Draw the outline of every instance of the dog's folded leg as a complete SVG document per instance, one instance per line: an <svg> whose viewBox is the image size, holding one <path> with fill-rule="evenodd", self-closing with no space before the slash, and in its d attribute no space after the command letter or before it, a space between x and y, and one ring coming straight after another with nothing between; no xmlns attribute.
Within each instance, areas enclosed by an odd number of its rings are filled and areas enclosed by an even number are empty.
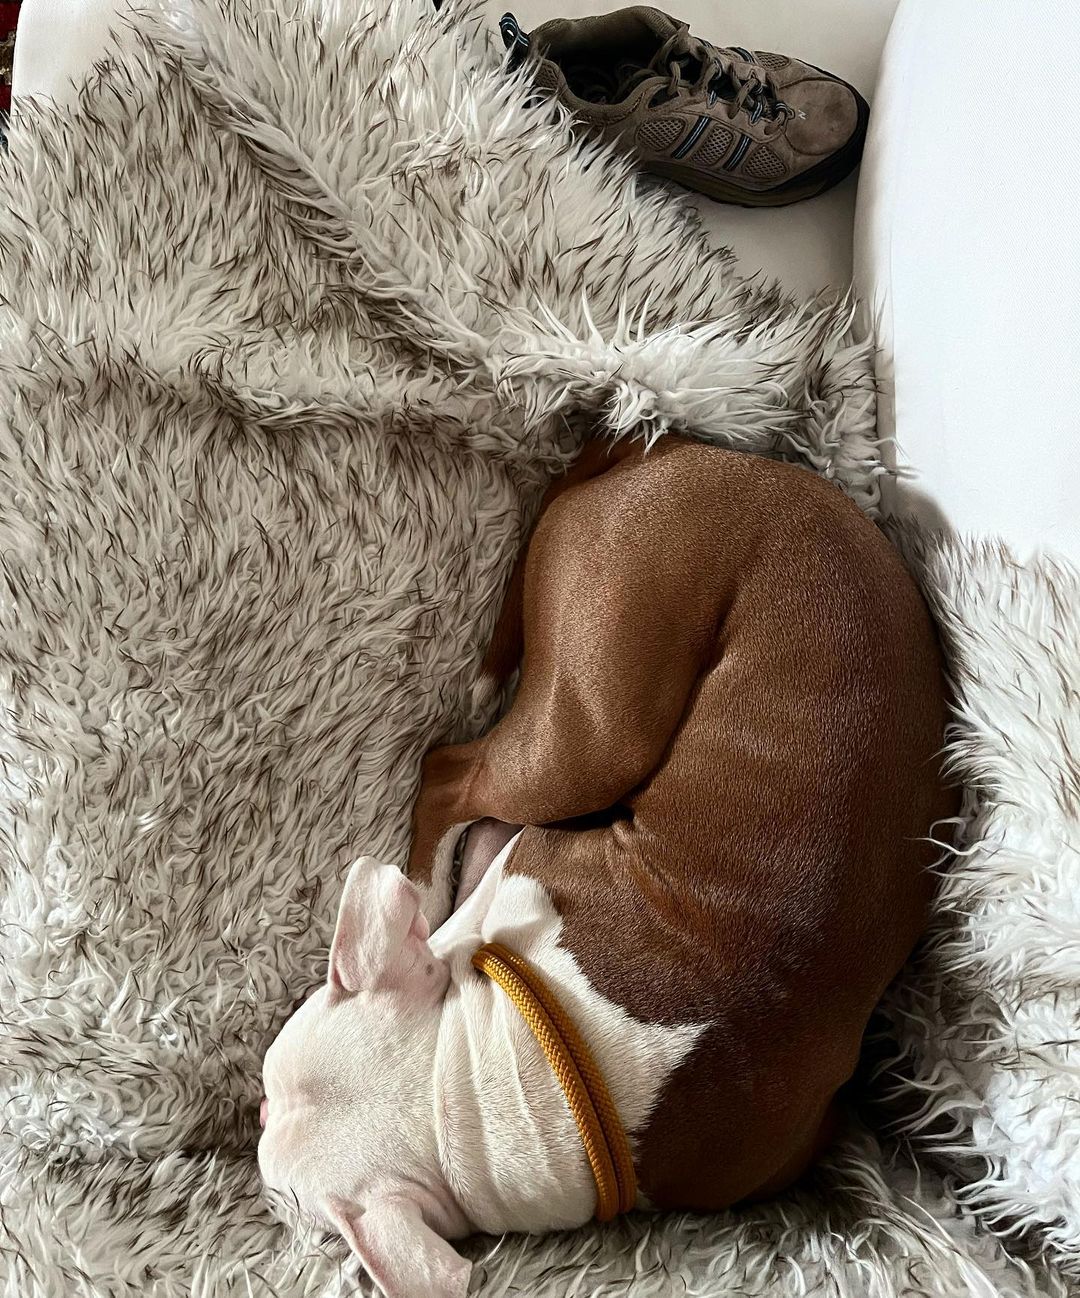
<svg viewBox="0 0 1080 1298"><path fill-rule="evenodd" d="M574 485L550 504L539 520L527 554L522 591L524 653L518 689L511 708L487 736L469 745L436 751L429 759L432 775L454 789L466 818L489 816L512 823L540 825L603 812L629 795L655 768L681 718L722 615L726 595L707 579L692 533L675 546L667 530L668 504L635 480L641 461L627 460L605 473Z"/></svg>
<svg viewBox="0 0 1080 1298"><path fill-rule="evenodd" d="M542 825L603 812L629 795L655 767L675 731L715 635L725 598L708 575L692 532L673 545L665 529L668 501L658 500L633 478L636 464L628 462L566 490L542 514L527 553L522 593L524 655L518 691L508 712L486 736L470 743L437 749L427 756L415 812L410 874L423 884L446 866L445 855L468 825L485 817L522 825Z"/></svg>

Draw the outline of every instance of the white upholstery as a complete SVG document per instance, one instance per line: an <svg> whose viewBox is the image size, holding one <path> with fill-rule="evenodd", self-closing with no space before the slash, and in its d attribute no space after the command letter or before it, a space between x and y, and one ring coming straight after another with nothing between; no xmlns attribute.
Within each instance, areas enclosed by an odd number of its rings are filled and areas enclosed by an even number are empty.
<svg viewBox="0 0 1080 1298"><path fill-rule="evenodd" d="M896 434L901 462L914 466L914 476L896 487L893 508L974 536L1002 535L1022 557L1045 546L1080 560L1080 265L1076 232L1080 207L1080 144L1075 121L1076 85L1072 62L1057 63L1054 52L1080 48L1080 7L1051 0L979 0L977 19L970 0L903 0L887 46L861 178L856 236L858 278L877 315L887 399L881 409L881 432Z"/></svg>

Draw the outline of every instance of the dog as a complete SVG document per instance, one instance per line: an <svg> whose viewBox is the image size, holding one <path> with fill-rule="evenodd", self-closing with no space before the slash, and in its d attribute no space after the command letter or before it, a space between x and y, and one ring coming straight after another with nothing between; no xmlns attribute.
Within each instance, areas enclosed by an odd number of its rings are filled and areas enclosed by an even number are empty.
<svg viewBox="0 0 1080 1298"><path fill-rule="evenodd" d="M594 444L549 494L509 590L484 668L493 682L521 672L511 707L482 739L432 751L423 766L408 873L364 857L348 873L324 985L288 1021L265 1057L260 1164L265 1183L340 1232L390 1298L453 1298L466 1292L470 1268L449 1242L473 1233L577 1228L597 1211L599 1183L564 1088L517 1004L472 962L478 948L496 941L537 970L591 1050L633 1155L633 1207L710 1211L775 1194L796 1181L828 1145L871 1011L921 935L932 894L933 826L955 812L955 798L939 772L947 702L936 632L916 586L886 538L835 486L801 469L667 435L653 447ZM457 907L450 915L454 853L465 838Z"/></svg>

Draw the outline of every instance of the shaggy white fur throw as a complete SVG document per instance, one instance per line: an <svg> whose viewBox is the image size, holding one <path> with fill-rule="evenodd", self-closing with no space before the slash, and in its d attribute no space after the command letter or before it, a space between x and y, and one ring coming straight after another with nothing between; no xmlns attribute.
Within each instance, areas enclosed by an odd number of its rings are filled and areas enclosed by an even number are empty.
<svg viewBox="0 0 1080 1298"><path fill-rule="evenodd" d="M645 192L613 158L570 149L567 127L499 72L499 57L467 9L432 14L424 0L191 0L139 18L137 39L93 78L70 114L22 113L0 173L0 797L0 1290L5 1298L344 1296L358 1281L340 1246L273 1220L261 1199L254 1160L261 1053L299 997L320 978L344 867L360 850L401 861L420 756L435 740L477 732L499 702L475 697L475 671L537 492L591 431L652 439L672 429L809 463L874 511L877 461L867 351L848 342L843 306L797 308L766 287L739 282L726 255L706 247L677 198ZM1059 1263L1078 1254L1075 1067L1076 903L1068 900L1067 840L1075 853L1076 628L1059 604L1062 574L1017 575L1013 603L993 597L994 556L954 556L930 568L964 697L955 752L978 789L969 856L949 882L924 967L893 998L914 1094L936 1143L933 1170L855 1126L809 1188L779 1203L712 1219L638 1219L557 1239L477 1241L478 1285L486 1295L1012 1295L1065 1294L1060 1270L1012 1257L987 1227L1040 1226ZM1006 649L1033 674L985 673L981 656Z"/></svg>
<svg viewBox="0 0 1080 1298"><path fill-rule="evenodd" d="M950 765L968 792L960 851L944 875L932 928L910 974L896 986L887 1005L912 1070L906 1081L913 1103L902 1124L925 1152L957 1169L956 1198L1002 1234L1044 1246L1075 1285L1080 1279L1080 573L1047 555L1024 566L1002 545L965 545L912 532L897 538L923 583L941 628L956 688L955 717L949 747Z"/></svg>

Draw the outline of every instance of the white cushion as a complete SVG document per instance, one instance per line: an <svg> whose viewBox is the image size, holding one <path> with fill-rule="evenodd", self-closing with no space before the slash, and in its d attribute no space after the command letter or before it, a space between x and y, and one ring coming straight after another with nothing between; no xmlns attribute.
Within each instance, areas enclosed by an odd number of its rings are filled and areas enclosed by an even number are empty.
<svg viewBox="0 0 1080 1298"><path fill-rule="evenodd" d="M1076 85L1071 53L1080 47L1080 7L1053 0L980 0L977 16L966 0L903 0L886 48L861 180L856 235L856 274L877 318L887 396L881 411L881 431L897 437L901 461L914 467L914 476L893 490L892 508L970 536L1001 535L1022 556L1046 547L1080 560L1080 472L1076 437L1080 427L1080 260L1075 249L1080 200L1080 147L1075 118Z"/></svg>

